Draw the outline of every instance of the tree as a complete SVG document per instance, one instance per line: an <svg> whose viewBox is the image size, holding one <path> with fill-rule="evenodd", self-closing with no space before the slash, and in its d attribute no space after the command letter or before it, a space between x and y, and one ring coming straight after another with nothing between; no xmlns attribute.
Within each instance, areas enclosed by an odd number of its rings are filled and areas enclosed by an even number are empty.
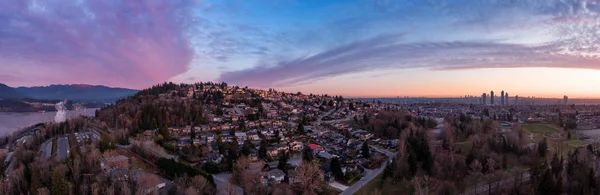
<svg viewBox="0 0 600 195"><path fill-rule="evenodd" d="M302 158L304 162L312 162L313 158L313 152L311 148L307 146L305 146L302 152Z"/></svg>
<svg viewBox="0 0 600 195"><path fill-rule="evenodd" d="M298 174L299 180L298 185L296 185L296 191L301 192L308 195L316 195L325 185L323 172L321 171L319 167L316 163L308 162L304 162L299 166L298 166L296 170Z"/></svg>
<svg viewBox="0 0 600 195"><path fill-rule="evenodd" d="M192 142L193 144L193 140L196 138L196 134L194 125L192 123L190 131L190 139Z"/></svg>
<svg viewBox="0 0 600 195"><path fill-rule="evenodd" d="M330 166L332 170L333 173L337 179L343 179L344 177L344 175L342 171L340 162L338 158L336 157L331 160Z"/></svg>
<svg viewBox="0 0 600 195"><path fill-rule="evenodd" d="M258 150L259 158L262 159L266 159L267 157L267 146L268 144L266 140L262 140L260 143L259 152Z"/></svg>
<svg viewBox="0 0 600 195"><path fill-rule="evenodd" d="M284 154L282 155L280 155L278 161L278 169L282 170L283 172L287 173L287 169L286 166L287 168L288 159L289 159L288 155Z"/></svg>
<svg viewBox="0 0 600 195"><path fill-rule="evenodd" d="M55 169L52 174L52 183L51 194L54 195L68 195L69 190L69 186L68 182L65 178L64 172L60 171L60 169Z"/></svg>
<svg viewBox="0 0 600 195"><path fill-rule="evenodd" d="M254 147L251 141L249 140L245 140L242 147L242 154L246 156L250 155L253 147Z"/></svg>
<svg viewBox="0 0 600 195"><path fill-rule="evenodd" d="M502 167L505 169L507 169L508 166L507 157L506 155L503 155L502 163Z"/></svg>
<svg viewBox="0 0 600 195"><path fill-rule="evenodd" d="M366 158L370 158L371 154L370 156L370 149L368 144L367 141L364 141L362 147L362 156Z"/></svg>
<svg viewBox="0 0 600 195"><path fill-rule="evenodd" d="M304 123L304 121L301 121L298 125L297 132L298 134L303 135L305 134Z"/></svg>
<svg viewBox="0 0 600 195"><path fill-rule="evenodd" d="M545 157L545 155L547 151L548 146L547 145L547 141L545 137L544 136L543 140L541 140L538 144L538 148L537 146L538 153L540 156L541 157Z"/></svg>
<svg viewBox="0 0 600 195"><path fill-rule="evenodd" d="M165 140L169 140L170 138L170 134L168 129L166 125L164 125L160 127L159 130L159 134L163 136Z"/></svg>
<svg viewBox="0 0 600 195"><path fill-rule="evenodd" d="M234 163L237 159L238 158L236 149L234 149L238 146L236 145L229 147L228 152L226 156L226 159L228 163L230 169L231 168L232 168Z"/></svg>
<svg viewBox="0 0 600 195"><path fill-rule="evenodd" d="M363 116L363 118L364 124L368 124L369 122L369 118L366 112Z"/></svg>

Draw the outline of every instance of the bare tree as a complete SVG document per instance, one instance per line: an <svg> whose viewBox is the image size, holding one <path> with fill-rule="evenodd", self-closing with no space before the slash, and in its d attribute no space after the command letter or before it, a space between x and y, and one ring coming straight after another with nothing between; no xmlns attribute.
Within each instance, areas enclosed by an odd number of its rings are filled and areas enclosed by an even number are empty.
<svg viewBox="0 0 600 195"><path fill-rule="evenodd" d="M264 166L264 162L250 163L250 159L246 157L242 157L235 162L232 173L232 177L230 179L230 183L232 183L241 186L243 190L247 193L256 193L261 191L262 185L260 185L260 180L262 167Z"/></svg>
<svg viewBox="0 0 600 195"><path fill-rule="evenodd" d="M323 172L322 172L317 164L310 162L304 162L299 166L298 166L296 170L299 176L300 181L296 187L297 191L302 192L302 194L313 195L320 191L325 185Z"/></svg>

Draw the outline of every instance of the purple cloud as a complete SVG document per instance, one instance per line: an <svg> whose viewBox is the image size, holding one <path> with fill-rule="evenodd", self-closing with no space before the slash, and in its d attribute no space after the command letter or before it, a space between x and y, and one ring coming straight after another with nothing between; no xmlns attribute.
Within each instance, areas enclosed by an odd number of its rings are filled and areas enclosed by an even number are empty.
<svg viewBox="0 0 600 195"><path fill-rule="evenodd" d="M0 68L0 72L11 73L12 78L1 77L0 82L8 82L12 85L50 84L48 83L35 83L41 81L46 82L103 84L137 88L143 88L169 79L188 70L188 66L194 55L193 49L189 43L187 35L189 27L195 22L190 9L196 1L190 0L107 1L85 0L80 1L60 0L39 1L25 0L6 0L0 8ZM21 82L14 78L21 78Z"/></svg>
<svg viewBox="0 0 600 195"><path fill-rule="evenodd" d="M534 46L518 44L499 43L487 41L424 42L410 43L402 43L400 36L377 36L377 37L349 44L325 51L315 55L277 63L275 66L261 65L249 69L225 72L218 79L235 84L245 84L251 86L265 87L294 85L323 79L328 77L352 73L376 70L411 68L427 68L435 70L469 69L480 68L507 68L530 67L556 67L600 69L598 58L567 54L562 51L563 44L557 43Z"/></svg>

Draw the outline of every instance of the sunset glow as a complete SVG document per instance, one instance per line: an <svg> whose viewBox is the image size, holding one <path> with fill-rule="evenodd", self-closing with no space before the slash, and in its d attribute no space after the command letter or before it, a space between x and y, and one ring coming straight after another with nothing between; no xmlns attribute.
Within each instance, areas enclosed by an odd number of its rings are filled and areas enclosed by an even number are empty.
<svg viewBox="0 0 600 195"><path fill-rule="evenodd" d="M466 95L480 95L491 90L505 90L514 95L526 96L600 98L600 40L598 36L600 25L600 3L594 0L529 0L515 1L493 0L471 1L464 0L350 1L249 1L178 0L170 1L152 0L133 3L129 1L49 1L9 0L0 9L0 76L0 82L13 86L29 86L55 84L98 84L139 89L166 81L182 82L223 81L236 85L267 89L274 88L292 92L339 94L354 97L392 97L401 96L456 97Z"/></svg>

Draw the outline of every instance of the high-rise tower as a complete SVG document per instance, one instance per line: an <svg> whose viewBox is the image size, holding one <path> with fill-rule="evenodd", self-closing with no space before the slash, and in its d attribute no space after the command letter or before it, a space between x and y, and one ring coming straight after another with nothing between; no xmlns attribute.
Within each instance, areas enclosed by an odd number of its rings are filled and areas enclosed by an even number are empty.
<svg viewBox="0 0 600 195"><path fill-rule="evenodd" d="M504 105L505 103L504 91L501 91L501 97L500 95L501 101L501 105Z"/></svg>
<svg viewBox="0 0 600 195"><path fill-rule="evenodd" d="M485 105L487 104L487 95L488 94L484 93L482 95L482 104Z"/></svg>
<svg viewBox="0 0 600 195"><path fill-rule="evenodd" d="M507 93L505 93L505 103L506 105L510 105L509 100L509 94Z"/></svg>
<svg viewBox="0 0 600 195"><path fill-rule="evenodd" d="M494 93L492 90L490 93L490 104L493 105L494 105Z"/></svg>

